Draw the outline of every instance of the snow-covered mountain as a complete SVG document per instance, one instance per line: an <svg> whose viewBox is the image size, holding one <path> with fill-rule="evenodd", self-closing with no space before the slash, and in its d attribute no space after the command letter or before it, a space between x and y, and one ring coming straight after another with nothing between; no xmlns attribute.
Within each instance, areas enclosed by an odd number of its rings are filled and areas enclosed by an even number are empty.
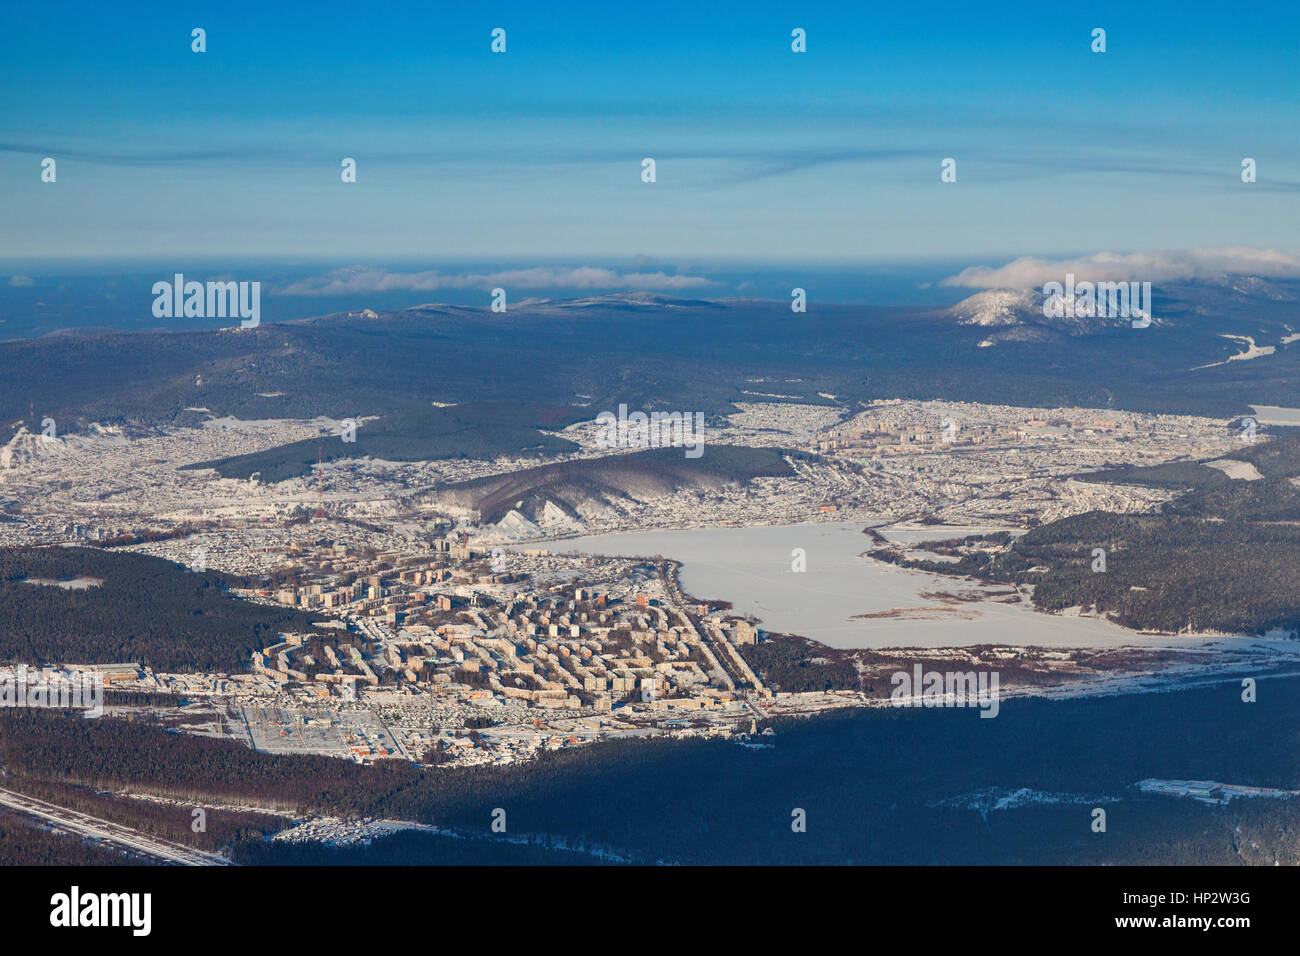
<svg viewBox="0 0 1300 956"><path fill-rule="evenodd" d="M1133 319L1129 317L1106 315L1089 315L1088 312L1102 311L1077 294L1072 303L1059 299L1055 309L1046 308L1049 299L1040 289L1021 289L999 288L973 294L947 309L946 313L961 324L988 327L996 331L980 343L981 347L1007 341L1043 341L1059 333L1076 336L1131 326ZM1162 324L1159 319L1153 318L1151 325Z"/></svg>
<svg viewBox="0 0 1300 956"><path fill-rule="evenodd" d="M1043 295L1036 290L992 289L968 297L950 308L948 312L965 325L994 326L1009 326L1023 324L1032 313L1042 318Z"/></svg>

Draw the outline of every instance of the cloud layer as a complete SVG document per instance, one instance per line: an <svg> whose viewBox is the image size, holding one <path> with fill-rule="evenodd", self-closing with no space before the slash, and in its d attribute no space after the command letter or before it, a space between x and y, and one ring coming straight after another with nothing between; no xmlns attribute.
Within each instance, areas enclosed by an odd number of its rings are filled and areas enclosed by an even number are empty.
<svg viewBox="0 0 1300 956"><path fill-rule="evenodd" d="M321 296L343 294L406 291L434 291L442 289L490 289L496 287L520 289L548 289L674 291L702 288L712 284L712 280L698 276L672 274L661 271L626 273L600 267L578 266L574 267L541 267L494 272L449 274L435 271L399 273L381 269L358 267L335 270L324 275L296 281L277 291L285 295Z"/></svg>
<svg viewBox="0 0 1300 956"><path fill-rule="evenodd" d="M1163 282L1199 279L1219 279L1229 275L1246 275L1279 279L1300 278L1300 255L1277 250L1246 247L1227 247L1125 254L1103 252L1081 258L1058 260L1023 257L999 267L971 267L942 281L942 285L976 288L1037 288L1048 282L1063 280L1066 273L1073 273L1077 281L1140 281Z"/></svg>

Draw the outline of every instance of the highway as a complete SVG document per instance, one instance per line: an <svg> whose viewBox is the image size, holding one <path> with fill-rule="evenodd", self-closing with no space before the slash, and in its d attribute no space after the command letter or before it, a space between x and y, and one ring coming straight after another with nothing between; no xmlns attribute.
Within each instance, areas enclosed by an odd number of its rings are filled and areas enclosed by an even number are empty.
<svg viewBox="0 0 1300 956"><path fill-rule="evenodd" d="M195 866L234 865L229 861L215 854L194 849L133 830L125 826L65 808L16 792L0 789L0 806L53 823L62 829L124 848L128 848L163 863Z"/></svg>

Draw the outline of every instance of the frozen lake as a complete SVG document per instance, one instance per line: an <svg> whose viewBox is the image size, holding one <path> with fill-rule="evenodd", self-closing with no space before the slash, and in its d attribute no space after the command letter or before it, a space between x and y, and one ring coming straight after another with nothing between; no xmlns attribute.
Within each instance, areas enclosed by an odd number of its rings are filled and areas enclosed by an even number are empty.
<svg viewBox="0 0 1300 956"><path fill-rule="evenodd" d="M1300 409L1262 405L1252 405L1257 421L1264 425L1282 425L1291 426L1300 425Z"/></svg>
<svg viewBox="0 0 1300 956"><path fill-rule="evenodd" d="M1196 639L1143 636L1098 619L1048 615L1034 611L1028 602L1008 603L1008 588L904 569L861 556L874 546L860 523L814 523L784 526L667 530L588 536L554 543L554 550L596 554L669 557L682 563L681 584L693 597L730 601L738 613L754 615L766 630L798 634L836 648L925 647L962 646L991 643L1069 647L1136 645L1151 646L1199 643ZM880 529L886 538L897 541L935 540L991 531L987 528ZM807 570L793 571L794 549L803 549Z"/></svg>

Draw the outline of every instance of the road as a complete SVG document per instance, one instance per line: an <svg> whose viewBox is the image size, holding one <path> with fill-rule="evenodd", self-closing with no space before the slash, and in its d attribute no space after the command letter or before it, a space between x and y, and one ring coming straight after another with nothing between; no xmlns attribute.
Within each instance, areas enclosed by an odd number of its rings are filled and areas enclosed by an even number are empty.
<svg viewBox="0 0 1300 956"><path fill-rule="evenodd" d="M735 646L726 640L725 635L715 640L702 620L690 610L678 578L678 564L669 562L657 565L660 577L665 586L673 606L688 618L698 638L704 646L720 644L719 652L713 655L723 670L723 674L731 684L732 690L750 688L760 692L765 689L760 678L744 660Z"/></svg>
<svg viewBox="0 0 1300 956"><path fill-rule="evenodd" d="M133 830L123 825L107 821L12 791L0 789L0 806L42 819L72 832L144 854L160 862L173 864L197 866L234 865L229 861L217 855L187 847Z"/></svg>

